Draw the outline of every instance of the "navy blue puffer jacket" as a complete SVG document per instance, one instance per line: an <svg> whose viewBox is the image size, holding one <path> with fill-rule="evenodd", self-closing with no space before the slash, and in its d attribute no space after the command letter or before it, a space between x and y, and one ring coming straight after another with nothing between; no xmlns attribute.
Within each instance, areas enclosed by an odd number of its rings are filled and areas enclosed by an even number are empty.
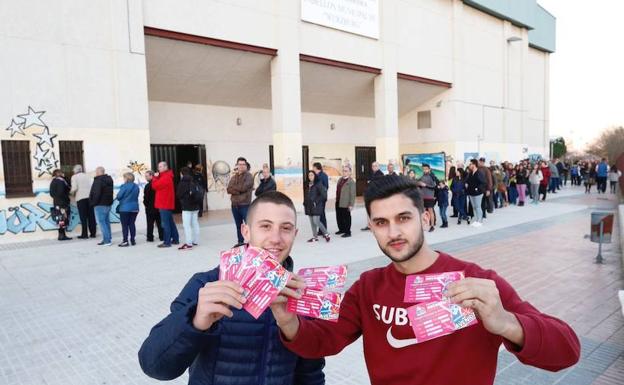
<svg viewBox="0 0 624 385"><path fill-rule="evenodd" d="M189 385L323 385L325 381L323 372L324 360L309 360L301 358L286 349L280 341L279 330L269 308L256 320L244 310L231 309L235 315L231 318L224 317L205 332L198 331L192 325L199 289L209 282L218 280L218 268L208 272L195 274L186 285L171 305L171 313L153 328L139 351L139 361L142 369L148 376L161 380L169 380L179 377L189 368Z"/></svg>

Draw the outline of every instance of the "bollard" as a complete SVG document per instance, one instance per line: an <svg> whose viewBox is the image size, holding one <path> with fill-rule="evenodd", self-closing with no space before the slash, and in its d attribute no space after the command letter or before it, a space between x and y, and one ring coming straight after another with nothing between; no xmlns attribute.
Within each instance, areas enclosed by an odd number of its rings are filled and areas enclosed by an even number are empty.
<svg viewBox="0 0 624 385"><path fill-rule="evenodd" d="M592 242L599 243L599 248L598 253L595 259L595 264L603 264L604 260L602 256L602 243L611 243L611 236L613 228L614 214L610 212L591 212L591 223L590 238Z"/></svg>

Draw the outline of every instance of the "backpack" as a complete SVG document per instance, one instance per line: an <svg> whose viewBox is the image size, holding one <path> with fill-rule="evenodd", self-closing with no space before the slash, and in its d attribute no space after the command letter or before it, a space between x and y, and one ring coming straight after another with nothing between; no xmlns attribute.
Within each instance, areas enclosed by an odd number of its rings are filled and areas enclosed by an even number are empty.
<svg viewBox="0 0 624 385"><path fill-rule="evenodd" d="M203 187L198 183L194 181L190 181L189 197L189 201L196 204L203 205L204 195L205 192Z"/></svg>

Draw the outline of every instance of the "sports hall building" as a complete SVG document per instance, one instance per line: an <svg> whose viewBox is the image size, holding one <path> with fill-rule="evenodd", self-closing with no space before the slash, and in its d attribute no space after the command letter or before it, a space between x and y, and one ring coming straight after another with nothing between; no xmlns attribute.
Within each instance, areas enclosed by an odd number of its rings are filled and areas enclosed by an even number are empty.
<svg viewBox="0 0 624 385"><path fill-rule="evenodd" d="M2 148L0 172L0 243L54 235L48 191L52 170L82 163L89 172L102 165L119 185L123 173L132 170L142 184L141 172L166 159L176 169L190 162L204 166L209 189L207 205L210 210L230 207L225 189L237 156L245 156L256 173L265 162L272 167L280 189L300 200L303 171L319 160L336 180L342 164L351 163L361 193L371 161L400 163L403 155L444 152L448 161L456 162L479 153L493 160L518 160L532 154L547 154L549 137L549 55L555 51L555 18L532 0L185 0L1 1L0 48L0 115Z"/></svg>

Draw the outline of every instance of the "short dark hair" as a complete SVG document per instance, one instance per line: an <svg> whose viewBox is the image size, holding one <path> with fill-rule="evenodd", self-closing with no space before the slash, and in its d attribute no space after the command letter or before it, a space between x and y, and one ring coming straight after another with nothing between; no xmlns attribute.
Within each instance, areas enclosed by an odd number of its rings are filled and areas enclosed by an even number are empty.
<svg viewBox="0 0 624 385"><path fill-rule="evenodd" d="M180 169L180 173L184 176L190 176L191 174L191 169L188 167L183 167Z"/></svg>
<svg viewBox="0 0 624 385"><path fill-rule="evenodd" d="M471 158L470 163L478 167L478 161L476 159L472 159Z"/></svg>
<svg viewBox="0 0 624 385"><path fill-rule="evenodd" d="M479 157L479 161L484 162L487 160L483 157L481 157L480 159Z"/></svg>
<svg viewBox="0 0 624 385"><path fill-rule="evenodd" d="M241 161L245 161L243 162L248 163L246 159L247 158L242 157L238 157L236 163L240 162Z"/></svg>
<svg viewBox="0 0 624 385"><path fill-rule="evenodd" d="M53 169L52 176L57 177L62 175L63 173L61 169L55 169L54 171Z"/></svg>
<svg viewBox="0 0 624 385"><path fill-rule="evenodd" d="M323 171L323 167L321 163L320 162L316 162L314 163L313 164L313 168L315 168L321 171Z"/></svg>
<svg viewBox="0 0 624 385"><path fill-rule="evenodd" d="M376 200L385 199L397 194L402 194L409 198L420 213L424 212L423 200L420 191L419 187L416 182L404 176L394 175L386 175L371 182L367 187L365 194L365 205L367 213L370 217L370 208L372 203Z"/></svg>
<svg viewBox="0 0 624 385"><path fill-rule="evenodd" d="M424 167L431 168L429 164L425 163L422 164L423 169Z"/></svg>
<svg viewBox="0 0 624 385"><path fill-rule="evenodd" d="M286 206L292 210L296 217L296 209L294 204L290 197L283 193L278 191L268 191L259 195L251 204L248 209L247 218L251 218L255 210L259 204L266 203L272 203L278 205L282 205Z"/></svg>

